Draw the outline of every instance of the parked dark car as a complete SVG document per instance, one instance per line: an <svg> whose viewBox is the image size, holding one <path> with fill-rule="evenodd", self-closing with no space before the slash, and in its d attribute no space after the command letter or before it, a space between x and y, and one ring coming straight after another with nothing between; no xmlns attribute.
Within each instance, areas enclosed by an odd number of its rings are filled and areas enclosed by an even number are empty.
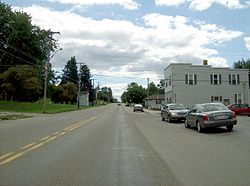
<svg viewBox="0 0 250 186"><path fill-rule="evenodd" d="M134 113L135 111L139 111L143 112L144 110L143 111L143 106L140 104L135 104L133 108Z"/></svg>
<svg viewBox="0 0 250 186"><path fill-rule="evenodd" d="M226 127L228 131L232 131L233 127L233 126L237 124L236 114L221 103L206 103L202 104L198 104L194 105L186 115L185 126L187 128L193 127L197 127L198 132L202 132L205 128L226 126Z"/></svg>
<svg viewBox="0 0 250 186"><path fill-rule="evenodd" d="M162 107L161 112L162 121L168 120L166 121L171 122L174 120L185 120L186 118L186 114L188 111L188 110L183 104L175 103L173 104L167 104Z"/></svg>
<svg viewBox="0 0 250 186"><path fill-rule="evenodd" d="M228 108L236 113L236 115L248 115L250 118L250 108L248 104L231 104L227 106Z"/></svg>

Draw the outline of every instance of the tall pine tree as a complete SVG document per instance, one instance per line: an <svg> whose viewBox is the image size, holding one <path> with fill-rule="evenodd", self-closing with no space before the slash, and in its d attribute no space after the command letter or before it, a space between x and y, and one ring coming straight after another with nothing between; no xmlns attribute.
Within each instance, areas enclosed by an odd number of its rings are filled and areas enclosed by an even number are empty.
<svg viewBox="0 0 250 186"><path fill-rule="evenodd" d="M81 81L80 90L83 91L88 91L89 93L89 101L92 102L93 102L95 98L94 93L94 92L91 79L92 76L88 67L85 63L84 65L81 66L80 71L80 77Z"/></svg>
<svg viewBox="0 0 250 186"><path fill-rule="evenodd" d="M62 77L61 84L65 84L71 82L75 84L78 84L78 80L77 63L75 57L76 56L72 57L71 58L67 63L65 66L64 70L63 68L63 73Z"/></svg>

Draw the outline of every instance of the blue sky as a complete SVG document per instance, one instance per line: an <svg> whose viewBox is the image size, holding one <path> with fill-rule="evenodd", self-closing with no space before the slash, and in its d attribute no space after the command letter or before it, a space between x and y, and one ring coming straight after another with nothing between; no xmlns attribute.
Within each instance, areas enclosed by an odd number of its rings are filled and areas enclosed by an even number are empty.
<svg viewBox="0 0 250 186"><path fill-rule="evenodd" d="M14 8L23 10L32 16L33 24L39 25L42 28L54 31L60 31L61 36L55 36L58 40L63 50L57 53L51 61L54 68L59 71L63 69L67 61L72 56L76 56L77 62L85 62L90 68L96 82L99 82L103 86L107 86L111 87L115 96L119 97L126 88L128 83L135 82L146 87L146 77L157 84L163 76L163 70L171 63L186 63L201 64L203 59L207 59L210 65L220 67L232 67L233 63L243 58L245 59L250 58L250 0L243 1L239 0L126 0L11 0L6 0L2 2L12 5L13 9Z"/></svg>

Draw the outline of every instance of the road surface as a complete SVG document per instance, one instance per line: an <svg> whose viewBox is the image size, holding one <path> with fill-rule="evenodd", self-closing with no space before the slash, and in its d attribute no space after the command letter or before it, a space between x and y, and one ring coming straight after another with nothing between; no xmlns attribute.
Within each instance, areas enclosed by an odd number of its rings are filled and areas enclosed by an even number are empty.
<svg viewBox="0 0 250 186"><path fill-rule="evenodd" d="M13 121L0 121L0 185L88 185L250 185L250 117L238 117L239 123L233 132L228 132L224 129L211 129L201 134L193 129L185 129L183 123L169 123L161 121L159 113L150 111L134 113L130 107L118 106L114 104L109 106L52 115L42 115L31 118Z"/></svg>

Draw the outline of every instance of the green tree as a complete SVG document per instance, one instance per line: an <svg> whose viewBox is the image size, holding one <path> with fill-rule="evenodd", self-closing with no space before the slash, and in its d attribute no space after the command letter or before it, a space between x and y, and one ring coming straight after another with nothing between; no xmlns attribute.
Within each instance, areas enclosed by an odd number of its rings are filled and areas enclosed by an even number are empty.
<svg viewBox="0 0 250 186"><path fill-rule="evenodd" d="M124 91L121 96L121 100L123 103L127 103L128 102L127 93L128 92Z"/></svg>
<svg viewBox="0 0 250 186"><path fill-rule="evenodd" d="M65 66L64 70L63 68L63 73L62 77L61 84L65 84L69 82L71 82L75 84L79 83L78 82L78 79L77 64L75 56L73 57L71 57L71 58L67 63Z"/></svg>
<svg viewBox="0 0 250 186"><path fill-rule="evenodd" d="M234 63L234 68L239 69L249 69L250 72L250 59L245 60L243 59L239 60L238 61Z"/></svg>
<svg viewBox="0 0 250 186"><path fill-rule="evenodd" d="M63 87L63 99L68 105L69 101L71 104L76 103L77 97L77 92L78 88L77 87L74 83L70 82L62 85Z"/></svg>
<svg viewBox="0 0 250 186"><path fill-rule="evenodd" d="M159 94L164 94L164 91L165 83L164 79L161 79L159 83L160 84L157 84Z"/></svg>
<svg viewBox="0 0 250 186"><path fill-rule="evenodd" d="M56 103L64 103L68 104L69 103L73 104L76 103L77 97L77 92L78 88L77 87L74 83L70 82L68 83L59 85L55 87L51 97L51 100Z"/></svg>
<svg viewBox="0 0 250 186"><path fill-rule="evenodd" d="M64 92L63 87L62 85L59 85L55 87L54 86L53 91L51 97L51 101L56 102L54 103L59 103L63 104L64 100L63 95L63 90Z"/></svg>
<svg viewBox="0 0 250 186"><path fill-rule="evenodd" d="M80 77L81 81L80 90L83 91L89 91L89 101L92 102L95 100L95 97L93 88L91 79L92 75L91 76L90 70L86 64L85 64L81 66L80 71Z"/></svg>
<svg viewBox="0 0 250 186"><path fill-rule="evenodd" d="M143 103L143 99L146 98L147 94L147 92L145 88L143 88L140 84L140 87L137 83L131 82L133 83L129 84L126 92L124 92L121 98L123 102L134 103Z"/></svg>
<svg viewBox="0 0 250 186"><path fill-rule="evenodd" d="M9 69L0 75L0 91L3 97L7 99L10 99L18 101L29 101L33 102L38 100L41 95L41 91L42 89L40 80L38 79L37 70L27 65L19 65L21 66L13 67L9 68Z"/></svg>
<svg viewBox="0 0 250 186"><path fill-rule="evenodd" d="M19 93L20 88L12 87L14 83L9 84L5 82L0 83L0 87L4 88L6 92L8 89L8 96L13 93L14 99L23 100L29 100L29 98L24 95L29 93L32 89L30 86L33 86L34 92L35 95L29 95L32 97L37 95L40 90L40 84L44 87L45 68L45 64L48 59L50 54L57 49L58 45L57 41L52 37L53 33L51 30L44 30L37 26L32 24L31 16L26 13L17 10L13 11L10 6L0 1L0 73L6 72L10 67L17 66L20 68L20 65L30 65L38 72L34 74L38 79L35 78L29 81L23 82L22 86L29 86L29 87L29 91L22 94ZM50 82L55 80L54 73L52 69L51 65L49 65L48 70L49 74L48 79L48 86L51 86ZM38 99L36 98L30 98L31 100ZM6 97L7 93L4 91L5 97ZM26 88L22 88L23 91ZM23 98L19 97L23 95ZM34 91L39 90L38 92Z"/></svg>
<svg viewBox="0 0 250 186"><path fill-rule="evenodd" d="M159 91L156 85L152 82L149 84L149 89L148 87L149 91L148 89L149 95L149 96L158 94Z"/></svg>
<svg viewBox="0 0 250 186"><path fill-rule="evenodd" d="M1 67L0 69L0 73L6 71L10 66L19 65L33 65L39 72L40 78L42 78L45 62L50 52L56 49L57 45L57 41L53 40L51 37L51 31L41 29L37 26L31 24L31 17L27 14L23 12L19 11L12 11L10 6L0 2L0 63Z"/></svg>
<svg viewBox="0 0 250 186"><path fill-rule="evenodd" d="M100 91L98 93L98 99L101 100L108 102L114 102L114 99L112 93L112 89L109 87L102 87Z"/></svg>

